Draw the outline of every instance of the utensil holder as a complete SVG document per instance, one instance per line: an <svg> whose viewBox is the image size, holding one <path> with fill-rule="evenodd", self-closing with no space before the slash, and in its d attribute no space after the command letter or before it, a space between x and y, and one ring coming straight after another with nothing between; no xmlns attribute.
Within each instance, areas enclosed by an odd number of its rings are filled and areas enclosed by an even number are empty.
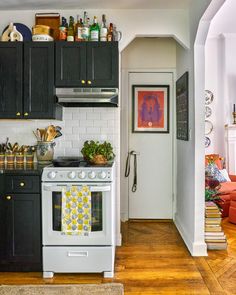
<svg viewBox="0 0 236 295"><path fill-rule="evenodd" d="M6 154L6 159L7 165L14 165L15 159L15 154L11 153L10 154Z"/></svg>
<svg viewBox="0 0 236 295"><path fill-rule="evenodd" d="M38 141L37 146L36 154L38 162L41 163L49 163L53 160L54 150L55 142L52 142Z"/></svg>
<svg viewBox="0 0 236 295"><path fill-rule="evenodd" d="M29 163L29 165L33 164L34 160L34 153L28 153L30 154L26 154L25 157L25 161L28 166Z"/></svg>
<svg viewBox="0 0 236 295"><path fill-rule="evenodd" d="M24 154L20 153L18 155L18 152L15 156L16 162L17 165L21 165L24 164Z"/></svg>
<svg viewBox="0 0 236 295"><path fill-rule="evenodd" d="M5 154L0 154L0 164L2 167L5 163Z"/></svg>

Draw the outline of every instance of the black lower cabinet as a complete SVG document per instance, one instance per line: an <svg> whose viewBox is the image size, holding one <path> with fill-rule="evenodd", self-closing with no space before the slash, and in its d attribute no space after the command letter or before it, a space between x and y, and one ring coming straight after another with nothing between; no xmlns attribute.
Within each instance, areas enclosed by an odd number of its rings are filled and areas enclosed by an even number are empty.
<svg viewBox="0 0 236 295"><path fill-rule="evenodd" d="M0 271L42 271L41 223L41 210L40 193L2 193L0 201L0 214L1 218L0 229Z"/></svg>

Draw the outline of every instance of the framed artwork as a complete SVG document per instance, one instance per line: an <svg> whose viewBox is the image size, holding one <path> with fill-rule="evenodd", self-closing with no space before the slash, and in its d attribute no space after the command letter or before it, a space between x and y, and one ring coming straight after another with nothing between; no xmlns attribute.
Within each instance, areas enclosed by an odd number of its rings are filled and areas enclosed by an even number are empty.
<svg viewBox="0 0 236 295"><path fill-rule="evenodd" d="M176 129L177 135L177 139L187 141L189 140L189 131L188 133L189 127L189 112L188 107L189 109L189 104L188 99L189 101L188 84L188 72L186 72L177 80L176 85L176 115L177 131Z"/></svg>
<svg viewBox="0 0 236 295"><path fill-rule="evenodd" d="M169 133L169 85L132 85L133 104L132 105L132 133Z"/></svg>

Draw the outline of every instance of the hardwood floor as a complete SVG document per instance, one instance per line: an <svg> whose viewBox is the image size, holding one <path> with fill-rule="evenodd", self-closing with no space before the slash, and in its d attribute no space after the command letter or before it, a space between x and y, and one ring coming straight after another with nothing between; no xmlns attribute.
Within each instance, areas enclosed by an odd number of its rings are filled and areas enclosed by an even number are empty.
<svg viewBox="0 0 236 295"><path fill-rule="evenodd" d="M99 274L56 274L53 279L43 279L41 273L0 273L0 284L61 284L94 283L119 282L124 283L125 291L125 295L141 295L158 294L176 295L183 294L187 295L196 294L203 295L208 294L217 295L236 294L236 225L231 224L224 220L223 223L224 229L228 238L229 246L227 251L209 251L209 256L196 258L191 257L176 229L172 222L127 222L122 225L123 241L122 247L117 247L116 262L116 270L114 279L105 279Z"/></svg>

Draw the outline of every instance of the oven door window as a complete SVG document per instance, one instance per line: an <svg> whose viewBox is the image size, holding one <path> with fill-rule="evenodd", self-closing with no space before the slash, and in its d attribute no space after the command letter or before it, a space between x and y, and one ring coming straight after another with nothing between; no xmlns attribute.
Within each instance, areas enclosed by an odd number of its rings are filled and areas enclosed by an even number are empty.
<svg viewBox="0 0 236 295"><path fill-rule="evenodd" d="M92 223L91 228L92 232L101 231L103 231L103 193L101 192L92 192L91 195L91 199ZM56 231L61 231L61 223L62 203L62 193L60 192L52 192L52 215L53 221L52 219L53 230Z"/></svg>

